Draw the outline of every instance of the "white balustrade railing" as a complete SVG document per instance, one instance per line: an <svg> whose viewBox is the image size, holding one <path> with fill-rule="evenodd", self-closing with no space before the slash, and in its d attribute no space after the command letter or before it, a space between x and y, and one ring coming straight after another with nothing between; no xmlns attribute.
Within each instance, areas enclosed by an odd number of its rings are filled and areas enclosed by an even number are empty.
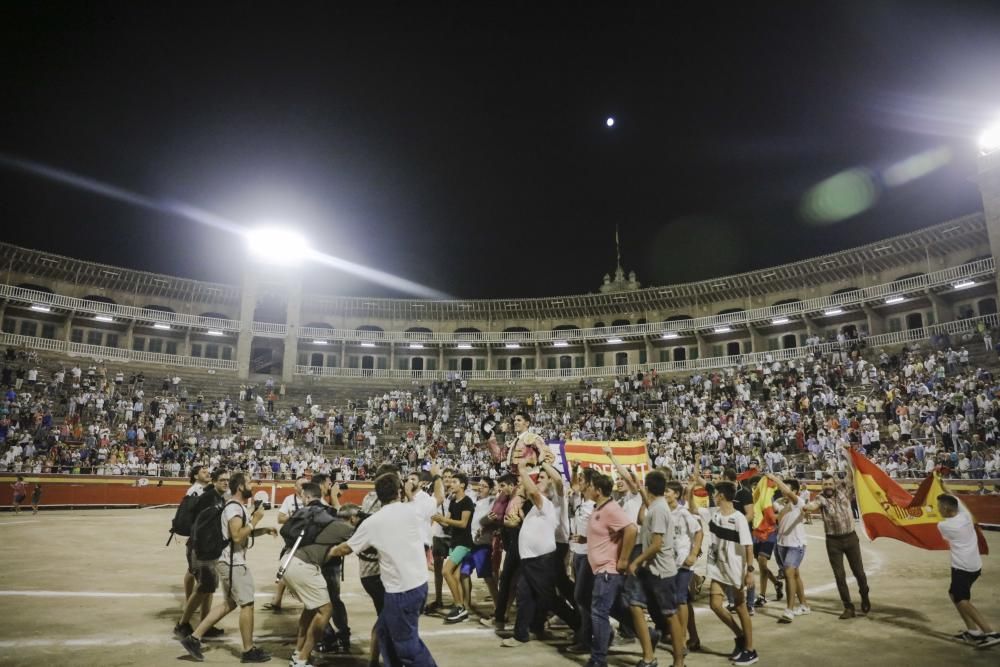
<svg viewBox="0 0 1000 667"><path fill-rule="evenodd" d="M601 341L613 336L657 336L670 333L689 334L722 326L743 325L769 321L779 317L804 316L837 307L855 306L895 296L902 296L991 274L996 270L992 257L931 273L840 294L750 310L684 320L623 326L554 331L529 331L462 333L398 331L389 332L368 330L304 327L299 329L298 338L331 341L391 343L438 343L442 344L471 343L545 343L562 340L582 340ZM240 332L243 323L238 320L212 318L92 301L42 292L9 285L0 285L0 297L15 301L128 319L209 329L233 333ZM289 328L283 323L252 322L247 324L253 335L278 338L288 336Z"/></svg>
<svg viewBox="0 0 1000 667"><path fill-rule="evenodd" d="M989 258L927 274L839 294L796 302L732 313L684 320L611 327L550 331L456 333L394 332L342 329L304 328L300 330L299 338L359 342L422 342L452 344L461 342L480 343L544 343L562 340L599 340L614 336L636 336L690 333L722 326L747 325L757 322L769 322L777 317L803 316L837 307L854 306L895 296L903 296L928 289L992 274L995 269L993 258Z"/></svg>
<svg viewBox="0 0 1000 667"><path fill-rule="evenodd" d="M409 379L434 380L456 375L467 379L502 380L599 377L628 375L654 370L660 373L707 370L738 366L755 365L803 358L810 354L828 354L841 348L840 343L822 343L822 344L730 356L701 358L695 360L616 366L563 369L501 370L458 371L454 370L413 371L407 370L296 366L296 374L320 377L346 377L402 380ZM977 331L977 325L981 322L988 328L1000 326L1000 315L995 314L986 316L944 323L918 329L881 334L863 339L869 348L887 347L925 340L941 334L971 333Z"/></svg>
<svg viewBox="0 0 1000 667"><path fill-rule="evenodd" d="M30 349L56 352L74 356L88 357L97 360L110 360L124 362L132 361L172 366L234 371L238 369L236 361L164 354L74 343L58 340L3 333L0 337L0 346L23 347Z"/></svg>
<svg viewBox="0 0 1000 667"><path fill-rule="evenodd" d="M227 319L205 317L88 300L43 292L0 283L0 297L15 301L46 306L52 306L81 313L87 313L155 323L173 324L225 331L240 331L240 321Z"/></svg>

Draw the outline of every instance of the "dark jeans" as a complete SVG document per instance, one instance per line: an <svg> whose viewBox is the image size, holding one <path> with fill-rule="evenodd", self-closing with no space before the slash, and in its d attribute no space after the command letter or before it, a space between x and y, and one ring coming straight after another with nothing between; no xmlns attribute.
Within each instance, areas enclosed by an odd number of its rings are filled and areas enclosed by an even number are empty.
<svg viewBox="0 0 1000 667"><path fill-rule="evenodd" d="M620 596L625 577L619 574L602 573L594 575L594 579L591 602L591 623L593 637L591 647L591 661L597 665L605 665L607 660L607 654L612 634L610 619L611 610L618 600Z"/></svg>
<svg viewBox="0 0 1000 667"><path fill-rule="evenodd" d="M505 554L498 585L498 597L495 603L495 622L505 622L507 608L509 603L514 579L520 568L521 561L518 553L515 549L505 551Z"/></svg>
<svg viewBox="0 0 1000 667"><path fill-rule="evenodd" d="M843 558L846 555L852 573L857 581L862 600L867 599L869 591L866 574L864 570L858 535L854 531L840 536L826 535L826 548L829 560L833 571L840 596L845 608L853 608L849 590L846 580Z"/></svg>
<svg viewBox="0 0 1000 667"><path fill-rule="evenodd" d="M521 559L520 566L520 577L517 587L517 601L518 605L514 631L514 636L518 641L525 642L529 640L529 630L539 635L543 634L546 615L552 604L555 592L555 588L552 573L552 562L555 556L554 552L533 558Z"/></svg>
<svg viewBox="0 0 1000 667"><path fill-rule="evenodd" d="M580 625L575 637L576 643L587 646L591 645L592 626L591 621L591 601L594 584L594 576L586 554L573 554L573 566L575 581L574 598L580 617Z"/></svg>
<svg viewBox="0 0 1000 667"><path fill-rule="evenodd" d="M418 634L418 621L427 597L428 585L425 583L413 589L400 593L385 593L383 610L376 623L376 631L382 656L386 667L436 667L436 663Z"/></svg>
<svg viewBox="0 0 1000 667"><path fill-rule="evenodd" d="M341 598L341 571L340 566L324 568L323 573L331 601L332 609L331 620L333 624L340 633L345 633L349 635L348 616L345 604Z"/></svg>
<svg viewBox="0 0 1000 667"><path fill-rule="evenodd" d="M571 605L575 605L575 586L568 576L566 566L566 557L569 551L569 544L557 542L556 547L556 556L554 564L555 570L555 584L558 598L559 597Z"/></svg>

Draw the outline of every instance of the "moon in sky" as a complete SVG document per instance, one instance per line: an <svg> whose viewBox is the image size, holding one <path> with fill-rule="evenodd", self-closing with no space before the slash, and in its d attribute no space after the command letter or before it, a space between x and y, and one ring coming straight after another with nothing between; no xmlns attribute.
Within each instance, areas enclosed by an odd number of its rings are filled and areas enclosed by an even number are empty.
<svg viewBox="0 0 1000 667"><path fill-rule="evenodd" d="M606 126L610 128L614 126L615 122L615 121L614 117L608 117L606 120Z"/></svg>

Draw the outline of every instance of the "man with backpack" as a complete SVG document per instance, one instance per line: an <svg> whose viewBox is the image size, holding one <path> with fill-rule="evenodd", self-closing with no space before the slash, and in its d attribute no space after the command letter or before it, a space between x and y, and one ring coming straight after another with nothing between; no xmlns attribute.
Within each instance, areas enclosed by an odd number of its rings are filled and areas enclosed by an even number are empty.
<svg viewBox="0 0 1000 667"><path fill-rule="evenodd" d="M245 558L249 538L262 534L278 535L276 528L255 528L263 517L263 510L258 506L250 516L245 505L254 496L244 473L232 473L229 486L233 498L225 503L219 502L200 513L192 530L195 555L199 560L216 559L216 572L225 594L225 600L214 607L191 634L181 640L182 647L197 661L204 661L201 640L212 626L239 606L240 610L239 624L242 643L241 663L268 662L271 656L253 644L255 586Z"/></svg>
<svg viewBox="0 0 1000 667"><path fill-rule="evenodd" d="M206 466L196 465L191 468L189 479L191 485L179 505L171 526L171 536L167 543L168 545L174 534L189 538L186 543L186 552L187 568L183 580L185 600L189 600L195 589L195 579L192 561L192 544L190 539L191 529L194 519L194 509L200 496L211 481L210 471Z"/></svg>
<svg viewBox="0 0 1000 667"><path fill-rule="evenodd" d="M189 568L193 573L197 586L193 593L188 597L180 620L174 628L174 634L177 639L182 639L193 632L190 622L195 610L200 607L202 620L207 616L211 608L212 597L218 586L215 562L210 560L198 560L194 551L193 540L189 539L188 552L189 556ZM220 502L224 503L229 490L230 475L228 470L219 468L211 472L211 483L198 498L191 515L195 521L201 512ZM212 627L206 632L205 637L221 636L224 631L220 628Z"/></svg>
<svg viewBox="0 0 1000 667"><path fill-rule="evenodd" d="M302 486L302 495L306 505L295 512L282 529L282 534L293 549L283 579L291 593L302 602L304 608L299 621L296 649L292 656L292 665L306 667L314 646L322 636L333 611L333 597L339 598L339 559L332 569L325 571L331 547L343 543L355 532L349 522L335 519L322 502L322 491L317 484L307 483ZM346 618L338 618L338 627L346 628ZM331 592L330 582L332 576L336 585Z"/></svg>
<svg viewBox="0 0 1000 667"><path fill-rule="evenodd" d="M307 504L302 497L302 492L303 486L308 480L303 476L296 480L294 492L285 497L278 511L278 524L284 526L295 512ZM277 613L282 612L282 600L285 589L285 582L283 580L278 582L271 602L264 605L265 610Z"/></svg>

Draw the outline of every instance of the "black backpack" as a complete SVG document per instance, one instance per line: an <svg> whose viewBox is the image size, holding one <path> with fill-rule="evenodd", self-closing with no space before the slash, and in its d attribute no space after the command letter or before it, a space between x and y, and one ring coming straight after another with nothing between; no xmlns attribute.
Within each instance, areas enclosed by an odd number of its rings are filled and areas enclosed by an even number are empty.
<svg viewBox="0 0 1000 667"><path fill-rule="evenodd" d="M178 507L172 520L170 534L167 544L168 546L174 534L189 537L192 533L192 529L195 519L195 510L201 495L185 495Z"/></svg>
<svg viewBox="0 0 1000 667"><path fill-rule="evenodd" d="M221 496L218 501L198 514L191 531L191 535L194 553L197 560L211 561L219 559L224 549L232 541L223 536L221 517L226 507L231 504L240 505L239 501L231 500L227 503ZM243 526L247 523L245 513L242 517Z"/></svg>
<svg viewBox="0 0 1000 667"><path fill-rule="evenodd" d="M285 543L284 553L291 549L299 535L302 534L302 539L297 548L302 548L314 544L318 536L334 519L328 508L317 501L297 510L281 528L280 533Z"/></svg>

